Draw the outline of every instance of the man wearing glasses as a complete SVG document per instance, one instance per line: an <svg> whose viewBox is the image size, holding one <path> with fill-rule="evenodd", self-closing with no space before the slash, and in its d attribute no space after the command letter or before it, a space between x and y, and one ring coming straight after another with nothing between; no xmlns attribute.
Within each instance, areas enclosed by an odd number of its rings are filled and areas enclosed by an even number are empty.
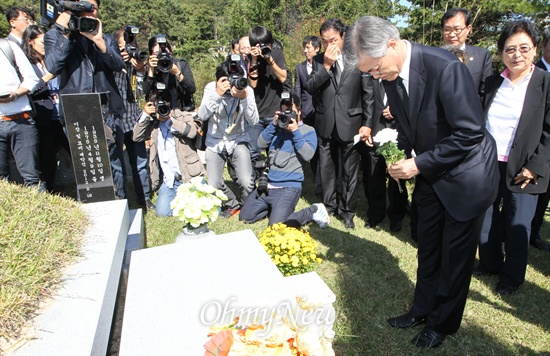
<svg viewBox="0 0 550 356"><path fill-rule="evenodd" d="M10 26L10 32L7 39L16 43L21 46L22 41L22 37L24 32L28 26L35 23L34 18L34 14L28 9L17 6L13 6L7 10L6 14L6 18Z"/></svg>
<svg viewBox="0 0 550 356"><path fill-rule="evenodd" d="M470 11L462 8L452 8L445 13L441 20L441 24L443 32L443 37L445 44L456 46L466 52L466 65L472 76L479 95L483 93L485 79L492 74L492 61L490 52L483 48L464 44L468 36L472 30L471 19L471 15Z"/></svg>

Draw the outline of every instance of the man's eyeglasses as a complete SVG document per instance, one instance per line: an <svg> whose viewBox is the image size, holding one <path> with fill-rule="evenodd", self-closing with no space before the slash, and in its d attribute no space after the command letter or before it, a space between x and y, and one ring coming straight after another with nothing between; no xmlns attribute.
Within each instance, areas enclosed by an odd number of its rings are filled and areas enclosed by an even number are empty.
<svg viewBox="0 0 550 356"><path fill-rule="evenodd" d="M20 21L24 22L28 24L31 24L35 22L30 18L18 18L14 20L19 21Z"/></svg>
<svg viewBox="0 0 550 356"><path fill-rule="evenodd" d="M449 28L444 28L443 30L444 34L450 35L448 34L454 33L455 35L459 35L469 26L466 26L462 28L453 28L455 29Z"/></svg>
<svg viewBox="0 0 550 356"><path fill-rule="evenodd" d="M525 45L519 47L508 47L504 49L504 53L509 54L514 54L519 50L520 53L526 53L530 52L533 48L533 47Z"/></svg>

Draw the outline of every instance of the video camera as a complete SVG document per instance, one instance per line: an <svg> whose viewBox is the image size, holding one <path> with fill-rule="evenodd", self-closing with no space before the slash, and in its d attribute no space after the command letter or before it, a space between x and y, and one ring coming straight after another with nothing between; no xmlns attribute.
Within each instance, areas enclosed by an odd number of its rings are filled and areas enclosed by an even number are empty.
<svg viewBox="0 0 550 356"><path fill-rule="evenodd" d="M96 34L99 29L99 20L88 17L81 17L81 12L91 12L95 10L95 5L87 1L83 1L77 2L73 1L53 0L41 0L40 4L42 20L46 26L55 25L57 19L60 14L66 11L71 11L72 13L68 26L69 30L73 31L77 31L85 33Z"/></svg>
<svg viewBox="0 0 550 356"><path fill-rule="evenodd" d="M235 87L240 90L246 89L248 85L248 80L244 76L240 74L243 71L239 71L240 62L240 58L241 58L239 54L231 54L230 57L229 74L228 79L230 83L231 87Z"/></svg>
<svg viewBox="0 0 550 356"><path fill-rule="evenodd" d="M283 92L281 95L281 108L283 105L287 107L285 110L280 112L277 119L278 127L283 128L287 128L293 118L297 122L297 113L292 109L293 104L292 97L289 92Z"/></svg>
<svg viewBox="0 0 550 356"><path fill-rule="evenodd" d="M164 100L165 95L166 85L165 84L161 82L157 82L156 85L157 94L156 96L156 100L154 104L157 110L158 117L159 116L163 118L169 117L169 116L171 112L171 108L169 104ZM156 114L153 114L152 117L156 119Z"/></svg>
<svg viewBox="0 0 550 356"><path fill-rule="evenodd" d="M157 69L163 73L167 73L171 70L173 63L173 58L170 52L167 47L167 42L166 37L162 36L157 36L157 44L159 45L160 51L157 56L158 60L157 65Z"/></svg>
<svg viewBox="0 0 550 356"><path fill-rule="evenodd" d="M125 48L130 58L134 58L139 60L143 62L146 62L148 58L148 53L145 51L140 51L136 45L136 35L139 34L139 28L135 27L136 26L127 25L124 30L124 39L126 44Z"/></svg>

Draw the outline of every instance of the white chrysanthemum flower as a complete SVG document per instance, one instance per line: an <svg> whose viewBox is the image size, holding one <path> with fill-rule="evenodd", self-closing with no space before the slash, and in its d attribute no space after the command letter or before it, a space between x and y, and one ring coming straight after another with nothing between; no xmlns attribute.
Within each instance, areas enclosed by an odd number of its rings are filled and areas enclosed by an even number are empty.
<svg viewBox="0 0 550 356"><path fill-rule="evenodd" d="M387 142L392 142L397 143L397 138L398 134L396 130L394 129L385 128L377 133L373 138L373 141L379 144L380 145L382 145Z"/></svg>

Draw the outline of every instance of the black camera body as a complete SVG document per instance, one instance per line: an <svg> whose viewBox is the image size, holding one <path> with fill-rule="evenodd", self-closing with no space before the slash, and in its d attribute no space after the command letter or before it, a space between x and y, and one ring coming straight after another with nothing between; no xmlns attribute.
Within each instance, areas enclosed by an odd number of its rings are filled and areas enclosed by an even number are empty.
<svg viewBox="0 0 550 356"><path fill-rule="evenodd" d="M124 39L126 44L125 48L130 58L134 58L143 62L146 62L148 58L148 53L145 51L140 51L136 45L136 35L139 34L139 28L135 27L136 26L127 25L124 30Z"/></svg>
<svg viewBox="0 0 550 356"><path fill-rule="evenodd" d="M160 36L156 38L160 49L160 51L157 56L158 60L157 65L157 69L162 72L167 74L171 70L173 63L173 57L167 47L167 41L165 37Z"/></svg>
<svg viewBox="0 0 550 356"><path fill-rule="evenodd" d="M265 59L269 59L271 57L271 53L272 51L270 47L266 44L262 43L260 43L260 48L262 55Z"/></svg>
<svg viewBox="0 0 550 356"><path fill-rule="evenodd" d="M156 91L157 95L156 100L154 104L156 108L156 112L160 117L165 118L170 116L171 110L170 106L164 99L166 91L166 85L161 82L156 82ZM157 114L153 114L152 117L156 119Z"/></svg>
<svg viewBox="0 0 550 356"><path fill-rule="evenodd" d="M284 111L279 113L277 121L278 123L278 127L285 129L290 124L292 119L297 120L297 113L290 108L288 108L288 109Z"/></svg>
<svg viewBox="0 0 550 356"><path fill-rule="evenodd" d="M71 20L69 22L68 27L70 31L76 31L86 33L96 34L99 29L99 20L88 17L81 17L81 12L91 12L96 8L93 4L87 1L73 2L75 1L51 0L41 0L40 6L41 10L42 21L44 25L49 26L54 25L59 15L68 10L72 12Z"/></svg>
<svg viewBox="0 0 550 356"><path fill-rule="evenodd" d="M236 54L232 54L230 57L229 73L228 77L231 87L235 87L240 90L246 89L248 85L248 80L244 76L240 74L239 68L240 64L240 55Z"/></svg>

